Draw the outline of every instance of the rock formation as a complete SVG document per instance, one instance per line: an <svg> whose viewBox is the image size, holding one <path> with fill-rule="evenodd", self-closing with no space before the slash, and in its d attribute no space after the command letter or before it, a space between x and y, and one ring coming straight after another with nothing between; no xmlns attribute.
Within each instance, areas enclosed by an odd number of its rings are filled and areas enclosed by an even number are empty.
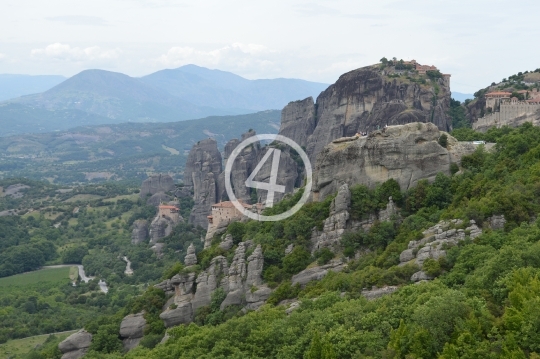
<svg viewBox="0 0 540 359"><path fill-rule="evenodd" d="M148 221L147 221L143 219L139 219L133 222L132 239L131 243L136 245L137 244L143 243L147 241L149 233Z"/></svg>
<svg viewBox="0 0 540 359"><path fill-rule="evenodd" d="M80 358L84 356L88 350L90 346L92 338L92 334L83 330L81 330L73 334L68 337L58 345L59 350L63 353L62 359L76 359Z"/></svg>
<svg viewBox="0 0 540 359"><path fill-rule="evenodd" d="M197 275L193 273L175 275L174 277L155 286L170 294L174 294L173 299L160 316L164 321L167 327L192 322L197 309L209 305L211 301L211 296L214 291L219 288L223 289L227 295L225 299L221 305L222 309L230 305L241 305L248 309L257 309L267 300L272 291L262 284L262 272L264 259L261 246L257 246L251 255L246 259L246 253L251 245L249 241L239 243L230 266L229 266L225 257L219 256L213 258L208 268Z"/></svg>
<svg viewBox="0 0 540 359"><path fill-rule="evenodd" d="M123 347L125 351L129 351L137 346L144 335L144 330L146 326L146 321L144 318L144 312L135 314L131 314L125 317L122 321L120 327L120 336L123 342Z"/></svg>
<svg viewBox="0 0 540 359"><path fill-rule="evenodd" d="M450 165L453 161L458 163L463 155L472 153L476 148L473 144L458 142L452 137L448 135L448 149L439 145L438 140L443 133L432 123L416 123L403 125L391 126L382 130L373 131L366 137L358 137L344 142L332 143L326 146L318 156L314 172L313 187L313 196L315 200L320 200L337 191L341 183L346 183L350 186L360 184L372 187L393 177L399 184L402 190L406 190L416 185L419 180L424 179L433 180L438 173L450 174Z"/></svg>
<svg viewBox="0 0 540 359"><path fill-rule="evenodd" d="M155 218L151 222L149 231L150 241L151 244L156 244L160 239L165 237L171 234L175 226L180 223L184 221L178 211L179 203L172 201L167 204L163 204L158 205L158 212Z"/></svg>
<svg viewBox="0 0 540 359"><path fill-rule="evenodd" d="M153 244L157 243L157 241L171 234L175 223L165 218L159 217L157 215L151 223L149 232L150 236L150 243Z"/></svg>
<svg viewBox="0 0 540 359"><path fill-rule="evenodd" d="M279 151L280 155L279 166L277 170L277 184L285 187L285 192L275 192L273 204L281 200L287 193L292 193L295 187L301 185L300 180L303 169L303 165L300 167L291 155L290 149L287 147ZM256 182L269 183L271 175L273 162L272 160L273 154L262 166L260 170L254 178ZM265 204L267 199L267 191L261 189L257 194L257 202ZM261 153L258 161L261 160L268 150L275 147L271 146L267 146Z"/></svg>
<svg viewBox="0 0 540 359"><path fill-rule="evenodd" d="M371 290L364 289L361 293L367 300L374 300L379 298L383 296L391 294L398 290L398 286L386 286L382 288L379 288L375 286L373 286Z"/></svg>
<svg viewBox="0 0 540 359"><path fill-rule="evenodd" d="M326 276L329 271L339 272L343 270L346 265L340 260L333 260L328 264L324 265L306 269L297 274L292 276L292 284L294 285L298 284L303 287L308 283L312 281L316 281L320 280Z"/></svg>
<svg viewBox="0 0 540 359"><path fill-rule="evenodd" d="M472 239L482 234L482 230L477 226L474 220L470 220L470 224L466 229L461 228L464 221L457 219L449 221L441 221L436 225L427 229L423 232L424 238L414 241L410 241L408 245L408 249L404 250L400 255L400 265L404 265L409 263L414 264L421 268L426 260L429 258L437 260L441 257L446 256L446 249L457 244L468 236ZM433 279L423 271L419 271L411 276L411 281L416 281Z"/></svg>
<svg viewBox="0 0 540 359"><path fill-rule="evenodd" d="M317 156L328 143L341 137L354 135L358 132L370 132L382 128L386 125L395 125L413 122L433 122L440 130L451 131L451 120L447 114L450 103L450 94L449 81L445 78L433 80L426 79L427 85L422 85L404 77L394 78L387 77L378 64L351 71L341 76L337 81L318 96L316 104L310 99L294 102L285 107L282 113L282 122L280 133L289 137L301 145L306 146L309 157L313 163Z"/></svg>
<svg viewBox="0 0 540 359"><path fill-rule="evenodd" d="M143 181L141 189L139 195L142 200L147 199L148 195L154 195L158 193L164 193L172 191L175 189L174 182L170 175L165 175L160 174L156 175L153 175Z"/></svg>
<svg viewBox="0 0 540 359"><path fill-rule="evenodd" d="M190 214L189 223L206 228L208 224L207 217L211 211L211 205L218 202L217 187L218 178L222 170L222 161L221 154L218 150L216 140L209 138L196 143L189 153L184 172L184 181L185 187L193 189L194 206Z"/></svg>
<svg viewBox="0 0 540 359"><path fill-rule="evenodd" d="M229 250L234 246L233 239L231 234L227 234L227 235L222 236L222 240L219 246L222 250L228 251Z"/></svg>
<svg viewBox="0 0 540 359"><path fill-rule="evenodd" d="M317 124L315 117L315 105L312 97L302 100L291 102L288 105L284 107L281 113L281 124L279 134L292 139L299 145L303 147L307 147L309 137L315 129Z"/></svg>
<svg viewBox="0 0 540 359"><path fill-rule="evenodd" d="M187 252L187 253L184 260L184 264L187 266L191 266L197 264L197 258L195 252L195 247L192 242L188 247Z"/></svg>
<svg viewBox="0 0 540 359"><path fill-rule="evenodd" d="M379 210L378 214L371 214L368 219L358 220L353 220L350 216L351 195L349 187L346 183L341 185L336 196L331 203L329 216L324 222L322 231L318 231L315 227L312 232L311 241L312 254L316 251L323 248L328 248L337 253L341 250L340 245L341 238L345 232L349 231L368 230L375 221L387 221L398 215L398 210L390 196L386 209Z"/></svg>
<svg viewBox="0 0 540 359"><path fill-rule="evenodd" d="M251 173L252 173L259 161L261 149L260 144L257 142L244 148L235 159L232 165L231 178L231 184L234 190L236 198L247 203L251 203L251 192L253 189L246 187L245 182ZM230 156L230 153L237 147L239 143L257 134L252 130L242 134L240 142L235 138L227 143L225 150L225 155L227 161ZM223 173L221 177L223 179L223 183L220 182L219 188L220 187L222 196L225 195L224 179L227 174Z"/></svg>
<svg viewBox="0 0 540 359"><path fill-rule="evenodd" d="M506 222L505 216L503 215L493 215L493 216L487 219L488 224L491 229L495 230L504 229Z"/></svg>

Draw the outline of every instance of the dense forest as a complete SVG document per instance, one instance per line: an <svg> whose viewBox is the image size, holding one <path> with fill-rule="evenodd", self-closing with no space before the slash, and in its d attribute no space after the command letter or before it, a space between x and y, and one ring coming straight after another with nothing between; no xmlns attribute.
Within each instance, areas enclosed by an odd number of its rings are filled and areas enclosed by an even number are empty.
<svg viewBox="0 0 540 359"><path fill-rule="evenodd" d="M275 289L266 305L257 311L244 312L234 308L219 309L224 293L216 291L210 306L199 309L192 324L169 329L167 343L158 345L166 330L157 317L166 298L161 291L150 287L140 296L134 297L113 315L104 315L86 323L84 327L95 335L88 358L121 358L122 352L117 330L123 315L144 311L149 325L140 346L127 354L126 358L442 358L539 358L540 347L540 220L536 220L540 207L540 128L525 125L519 128L492 129L485 134L472 133L470 129L457 130L452 134L465 141L470 136L496 142L495 151L489 152L481 146L471 155L463 158L461 170L450 176L439 174L434 182L422 181L409 191L401 191L396 181L390 180L373 189L359 186L352 187L352 216L362 218L385 206L390 194L401 210L399 217L386 222L375 223L368 232L352 232L342 237L343 258L349 256L348 267L341 273L330 272L324 279L309 284L303 288L291 285L290 277L310 265L326 263L336 255L328 251L309 252L307 240L313 227L320 227L327 216L331 199L306 205L292 217L280 222L250 222L233 224L227 229L236 243L249 239L262 245L264 253L264 280ZM447 257L424 262L424 270L436 279L412 285L409 278L416 269L408 265L399 266L399 255L407 246L408 242L422 237L422 231L442 220L462 218L464 227L473 220L482 225L493 214L504 215L507 221L503 229L492 230L485 226L482 235L447 248ZM400 287L396 293L371 301L366 300L360 293L365 287L395 285ZM199 270L205 269L212 257L221 253L231 260L231 253L219 249L217 237L211 247L197 252ZM30 358L58 358L52 338L49 344L29 354ZM301 191L266 211L278 213L291 207L301 195ZM288 316L279 302L298 297L302 305ZM163 279L183 271L181 262L163 269ZM295 246L293 252L284 258L280 253L292 242ZM186 229L179 228L175 235L183 234Z"/></svg>

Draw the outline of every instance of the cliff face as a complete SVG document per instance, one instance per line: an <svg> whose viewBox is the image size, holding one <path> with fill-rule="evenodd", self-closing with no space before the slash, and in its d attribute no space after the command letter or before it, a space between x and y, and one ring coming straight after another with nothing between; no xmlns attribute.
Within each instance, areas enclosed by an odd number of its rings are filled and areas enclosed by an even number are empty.
<svg viewBox="0 0 540 359"><path fill-rule="evenodd" d="M190 215L189 222L195 226L199 225L205 229L208 223L206 217L211 211L211 205L218 201L217 188L217 184L219 175L222 171L222 161L221 154L217 147L217 143L213 138L208 138L195 144L189 154L186 163L184 175L184 183L186 187L192 189L194 194L193 198L195 203Z"/></svg>
<svg viewBox="0 0 540 359"><path fill-rule="evenodd" d="M433 123L411 123L406 125L390 126L382 130L374 131L365 137L354 137L337 140L327 145L318 156L314 171L313 186L314 200L322 199L328 195L337 192L341 184L345 183L350 186L358 184L372 187L393 177L399 183L402 190L406 190L422 179L433 180L439 171L449 175L451 162L459 163L462 155L472 153L475 149L475 145L460 143L449 135L440 131ZM438 140L443 133L448 136L448 149L439 145Z"/></svg>
<svg viewBox="0 0 540 359"><path fill-rule="evenodd" d="M386 125L395 125L413 122L432 122L441 130L447 131L451 130L451 120L447 114L450 104L450 92L449 83L446 79L426 80L425 85L403 77L388 77L375 65L354 70L343 75L332 85L318 96L316 104L310 99L290 103L283 109L280 134L289 137L302 146L306 146L309 157L313 162L325 145L338 138L345 136L352 136L358 132L369 132L382 128Z"/></svg>
<svg viewBox="0 0 540 359"><path fill-rule="evenodd" d="M151 176L143 181L141 189L139 195L141 199L145 199L149 194L154 195L158 193L164 193L175 189L174 182L170 175L165 175L160 174Z"/></svg>

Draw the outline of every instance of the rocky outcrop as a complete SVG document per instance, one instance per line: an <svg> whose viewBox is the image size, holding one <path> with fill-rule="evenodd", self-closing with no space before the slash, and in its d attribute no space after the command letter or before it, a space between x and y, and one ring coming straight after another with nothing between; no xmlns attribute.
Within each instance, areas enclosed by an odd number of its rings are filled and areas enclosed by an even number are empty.
<svg viewBox="0 0 540 359"><path fill-rule="evenodd" d="M132 239L131 243L136 245L137 244L144 243L147 241L149 233L148 222L148 221L141 219L139 219L133 222Z"/></svg>
<svg viewBox="0 0 540 359"><path fill-rule="evenodd" d="M404 77L396 78L387 77L378 64L358 69L344 74L332 85L319 95L315 105L308 99L290 104L284 109L280 133L305 146L312 163L327 144L340 137L353 136L359 132L371 132L387 125L397 125L415 122L433 122L440 130L451 131L451 120L447 114L450 104L450 93L449 82L443 78L435 80L426 79L426 84L422 85Z"/></svg>
<svg viewBox="0 0 540 359"><path fill-rule="evenodd" d="M146 326L146 321L144 317L144 312L135 314L131 314L125 317L122 321L120 327L120 336L122 339L124 351L129 351L137 346L144 335L144 330Z"/></svg>
<svg viewBox="0 0 540 359"><path fill-rule="evenodd" d="M503 215L493 215L492 217L488 218L487 222L490 228L494 230L504 229L506 222L505 216Z"/></svg>
<svg viewBox="0 0 540 359"><path fill-rule="evenodd" d="M223 235L220 243L219 246L222 250L227 251L231 249L234 245L233 239L231 234L226 234L228 235Z"/></svg>
<svg viewBox="0 0 540 359"><path fill-rule="evenodd" d="M281 200L287 193L292 193L295 187L301 186L301 173L304 167L299 167L297 162L293 158L289 148L286 147L280 151L279 167L277 167L277 184L285 187L284 192L275 192L273 204ZM272 174L273 158L274 154L266 161L265 161L260 170L254 178L256 182L269 183ZM266 203L267 197L267 191L263 190L257 192L257 203ZM271 145L266 147L261 153L260 158L256 164L260 161L269 150L276 148Z"/></svg>
<svg viewBox="0 0 540 359"><path fill-rule="evenodd" d="M234 189L235 195L237 199L250 204L251 198L251 188L246 187L245 182L251 173L252 173L259 161L261 149L260 144L257 142L244 148L235 159L232 165L232 170L230 176L231 184ZM243 134L240 141L234 139L229 142L226 147L226 156L227 160L231 154L227 152L234 150L239 143L257 134L252 130ZM225 191L223 182L223 187L219 186ZM228 174L223 174L223 178Z"/></svg>
<svg viewBox="0 0 540 359"><path fill-rule="evenodd" d="M400 265L404 265L409 263L414 264L421 268L426 260L430 258L436 260L446 255L446 250L451 247L456 245L467 237L475 238L482 234L482 230L477 226L474 220L471 219L469 227L463 228L463 221L459 219L455 219L450 221L441 221L436 225L427 229L423 232L424 238L414 241L410 241L408 245L408 249L404 250L400 255ZM411 277L411 281L416 281L432 279L429 275L421 271L416 273Z"/></svg>
<svg viewBox="0 0 540 359"><path fill-rule="evenodd" d="M318 266L311 268L306 269L297 274L292 276L292 284L294 285L298 284L303 287L308 283L312 281L317 281L322 279L327 275L329 271L338 272L342 271L346 265L340 260L334 260L327 264L322 266Z"/></svg>
<svg viewBox="0 0 540 359"><path fill-rule="evenodd" d="M197 258L195 252L195 247L192 242L188 247L186 257L185 255L184 264L187 266L191 266L197 264Z"/></svg>
<svg viewBox="0 0 540 359"><path fill-rule="evenodd" d="M221 288L227 292L229 279L228 279L227 275L229 271L227 260L224 256L219 256L212 259L209 267L198 275L196 281L196 291L192 303L193 312L195 312L198 308L209 305L211 301L211 295L217 288Z"/></svg>
<svg viewBox="0 0 540 359"><path fill-rule="evenodd" d="M92 338L92 334L84 330L81 330L73 334L68 337L58 345L59 350L63 353L62 359L76 359L80 358L84 356L88 350L90 346Z"/></svg>
<svg viewBox="0 0 540 359"><path fill-rule="evenodd" d="M312 231L311 242L312 253L323 248L328 248L337 253L341 250L340 245L341 238L345 232L349 231L368 230L375 221L386 221L399 216L397 207L390 196L386 209L380 210L378 214L371 214L368 219L358 220L353 220L350 215L351 193L348 185L343 183L340 187L336 196L331 203L329 217L323 222L323 230L319 231L315 227Z"/></svg>
<svg viewBox="0 0 540 359"><path fill-rule="evenodd" d="M331 201L329 217L324 221L323 230L320 232L315 229L312 233L312 252L324 248L330 248L337 252L340 244L340 240L344 232L346 231L350 217L349 213L351 201L351 193L347 184L344 184L339 188L337 196Z"/></svg>
<svg viewBox="0 0 540 359"><path fill-rule="evenodd" d="M271 289L263 285L262 274L264 259L261 246L257 246L251 255L246 259L246 254L251 245L249 241L239 243L230 266L229 266L225 257L219 256L213 258L208 268L197 275L193 273L176 275L172 278L155 286L170 294L174 294L173 300L169 303L160 317L164 320L166 327L192 322L198 308L210 305L212 293L220 287L227 294L225 299L221 304L222 309L232 305L238 305L251 310L257 309L267 300L271 293Z"/></svg>
<svg viewBox="0 0 540 359"><path fill-rule="evenodd" d="M153 244L157 243L157 241L171 234L174 224L170 221L164 218L158 216L155 217L150 226L150 231L149 229L150 237L150 243Z"/></svg>
<svg viewBox="0 0 540 359"><path fill-rule="evenodd" d="M443 133L433 123L411 123L406 125L390 126L382 130L371 132L367 137L358 137L346 142L329 144L322 150L317 159L313 182L313 196L315 200L321 200L328 195L336 192L342 183L346 183L350 186L358 184L364 185L372 188L376 185L392 178L398 182L402 190L406 190L416 185L419 180L424 179L433 180L438 173L450 174L450 165L453 161L458 163L462 155L472 153L475 149L475 145L465 146L460 144L450 135L448 149L439 145L438 140Z"/></svg>
<svg viewBox="0 0 540 359"><path fill-rule="evenodd" d="M315 106L312 96L303 100L291 102L286 106L283 109L281 113L281 125L279 134L292 139L299 145L303 147L307 147L309 138L313 133L317 125L315 115Z"/></svg>
<svg viewBox="0 0 540 359"><path fill-rule="evenodd" d="M196 143L189 153L184 172L184 186L193 190L193 198L195 203L190 215L189 223L206 228L208 224L207 217L211 212L211 205L218 202L217 187L218 178L222 170L222 161L221 154L218 150L216 140L209 138Z"/></svg>
<svg viewBox="0 0 540 359"><path fill-rule="evenodd" d="M152 196L148 198L147 203L149 205L153 205L151 206L157 207L162 203L166 203L173 200L173 197L163 192L159 192L152 195Z"/></svg>
<svg viewBox="0 0 540 359"><path fill-rule="evenodd" d="M175 189L174 182L173 178L169 175L157 174L159 175L153 175L143 181L141 189L139 195L141 199L146 199L150 195L154 195L158 193L164 193L172 191Z"/></svg>
<svg viewBox="0 0 540 359"><path fill-rule="evenodd" d="M183 217L180 216L179 213L162 212L159 209L157 215L152 221L150 225L149 230L150 244L155 244L161 239L171 234L175 226L184 221ZM179 203L172 201L168 203L168 205L177 207Z"/></svg>
<svg viewBox="0 0 540 359"><path fill-rule="evenodd" d="M160 318L164 321L166 327L189 323L193 321L194 313L191 302L193 298L195 290L195 283L196 277L195 273L189 273L185 274L177 274L170 279L155 286L167 292L165 294L173 294L172 302L166 307L164 312L160 314Z"/></svg>
<svg viewBox="0 0 540 359"><path fill-rule="evenodd" d="M397 286L387 286L380 288L373 286L371 290L364 289L361 293L367 300L374 300L379 298L393 293L399 289Z"/></svg>

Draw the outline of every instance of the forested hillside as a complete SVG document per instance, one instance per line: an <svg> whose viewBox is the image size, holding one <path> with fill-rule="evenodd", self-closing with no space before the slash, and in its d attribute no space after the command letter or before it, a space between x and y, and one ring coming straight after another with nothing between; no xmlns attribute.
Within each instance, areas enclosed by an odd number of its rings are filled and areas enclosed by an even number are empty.
<svg viewBox="0 0 540 359"><path fill-rule="evenodd" d="M245 313L231 307L221 310L222 293L215 291L211 305L198 310L194 323L169 329L166 344L158 344L165 331L157 317L166 298L160 290L150 288L142 297L138 297L113 316L105 316L84 326L99 340L94 340L87 358L119 358L121 354L118 326L123 315L145 309L150 324L140 346L127 354L127 358L442 358L537 358L540 351L540 301L540 220L536 220L540 207L540 128L526 125L516 129L502 128L488 131L486 139L497 143L494 153L486 152L481 145L474 154L463 159L463 169L449 177L440 174L433 183L422 182L407 192L400 192L396 182L391 179L373 190L358 186L352 188L352 216L362 218L385 206L390 194L400 209L400 216L385 222L375 223L368 232L352 232L342 238L343 253L309 252L307 239L313 226L321 226L328 213L331 198L304 206L300 212L281 222L246 222L228 226L235 243L249 239L261 245L265 254L263 277L274 290L267 304L257 311ZM473 239L467 237L457 245L446 247L447 256L425 261L423 269L433 280L411 284L409 278L417 269L409 265L399 266L401 252L407 248L409 241L423 238L422 232L440 220L463 219L457 228L464 228L474 221L483 227L483 234ZM311 282L304 287L291 285L290 277L306 268L349 255L347 266L341 273L329 272L323 280ZM217 238L211 247L198 253L200 270L209 266L209 259L220 253L230 258L230 252L219 248ZM398 285L398 291L369 302L361 293L365 288ZM292 206L301 195L301 191L267 211L278 213ZM496 214L507 218L503 229L491 230L487 219ZM298 298L300 305L296 310L286 312L283 300ZM57 356L37 350L32 357L53 358ZM165 275L169 278L183 269L179 263ZM287 257L279 254L292 243L295 249Z"/></svg>

